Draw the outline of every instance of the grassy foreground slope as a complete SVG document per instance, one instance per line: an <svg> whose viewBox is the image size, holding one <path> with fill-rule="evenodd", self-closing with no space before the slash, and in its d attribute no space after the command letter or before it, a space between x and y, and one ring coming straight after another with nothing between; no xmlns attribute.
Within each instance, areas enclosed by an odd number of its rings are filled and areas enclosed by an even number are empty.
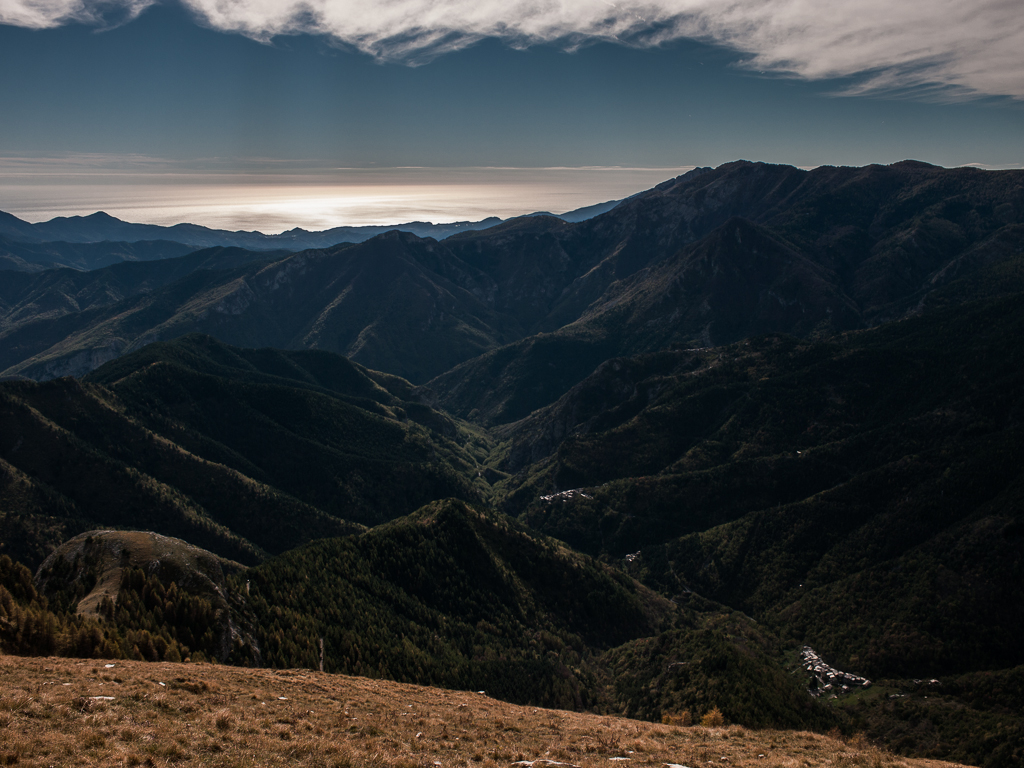
<svg viewBox="0 0 1024 768"><path fill-rule="evenodd" d="M641 768L714 763L765 768L802 765L845 766L852 768L944 768L948 763L894 757L862 741L846 741L804 732L750 731L737 726L682 728L619 718L512 705L472 692L440 690L380 680L322 674L308 670L251 670L203 664L120 662L110 669L103 662L0 657L0 672L5 684L0 694L0 760L9 765L30 766L182 765L263 767L287 764L307 768L461 768L465 765L498 768L520 761L602 768L615 759Z"/></svg>

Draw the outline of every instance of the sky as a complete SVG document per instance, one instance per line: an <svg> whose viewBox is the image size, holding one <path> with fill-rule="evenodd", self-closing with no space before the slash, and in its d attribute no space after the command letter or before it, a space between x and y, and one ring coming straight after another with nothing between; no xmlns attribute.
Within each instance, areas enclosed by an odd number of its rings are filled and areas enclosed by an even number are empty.
<svg viewBox="0 0 1024 768"><path fill-rule="evenodd" d="M0 209L33 221L103 210L129 220L169 224L185 221L233 229L279 230L421 220L448 221L571 209L632 194L689 169L743 159L801 166L886 164L909 158L945 166L1024 167L1024 13L1019 0L655 0L621 3L584 0L0 0Z"/></svg>

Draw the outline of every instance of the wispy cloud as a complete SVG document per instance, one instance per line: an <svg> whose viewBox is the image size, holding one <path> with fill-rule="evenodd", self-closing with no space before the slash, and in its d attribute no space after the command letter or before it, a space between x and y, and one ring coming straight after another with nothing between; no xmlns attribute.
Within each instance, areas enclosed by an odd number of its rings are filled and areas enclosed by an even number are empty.
<svg viewBox="0 0 1024 768"><path fill-rule="evenodd" d="M115 27L132 20L158 0L0 0L0 23L36 29L44 29L75 22L106 28Z"/></svg>
<svg viewBox="0 0 1024 768"><path fill-rule="evenodd" d="M1024 17L1019 0L843 0L660 0L609 2L602 0L181 0L204 25L267 42L279 35L302 33L320 34L381 59L416 64L487 38L498 38L515 47L552 42L571 49L603 39L644 47L686 37L725 45L746 54L745 67L810 80L854 78L843 94L893 92L920 97L954 99L993 94L1024 100ZM44 28L72 21L101 22L119 14L126 18L136 15L153 0L0 0L0 22Z"/></svg>

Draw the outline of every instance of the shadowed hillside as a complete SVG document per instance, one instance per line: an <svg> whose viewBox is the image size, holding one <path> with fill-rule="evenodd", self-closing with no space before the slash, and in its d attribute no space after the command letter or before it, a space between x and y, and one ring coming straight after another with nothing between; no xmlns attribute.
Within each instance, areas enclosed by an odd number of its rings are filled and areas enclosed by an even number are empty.
<svg viewBox="0 0 1024 768"><path fill-rule="evenodd" d="M328 350L341 353L363 364L421 382L461 361L521 335L514 321L493 312L472 291L473 271L455 261L441 244L395 231L359 245L340 245L324 251L306 251L268 264L248 258L239 268L179 269L177 279L152 280L148 291L133 289L111 297L108 284L127 269L150 281L153 264L123 265L92 273L71 273L65 278L103 292L96 302L65 308L70 291L50 289L51 275L17 276L22 289L6 290L8 308L0 338L7 351L4 374L41 379L85 374L99 364L151 341L172 339L189 332L208 332L224 342L246 346Z"/></svg>
<svg viewBox="0 0 1024 768"><path fill-rule="evenodd" d="M867 674L931 674L1019 663L1014 637L1024 628L1016 580L1004 578L1021 566L1016 535L1022 477L1013 446L1022 445L1021 421L1024 362L1020 358L1021 294L938 312L877 329L810 344L785 337L763 337L715 350L660 353L608 362L554 405L509 428L501 470L519 473L505 481L510 509L525 509L528 523L587 551L621 556L641 550L632 567L649 583L672 594L688 588L769 621L849 665L853 658ZM943 584L926 589L906 576L911 572ZM571 488L584 490L545 501L537 496ZM872 633L862 631L870 609ZM932 622L933 613L951 618ZM873 607L853 610L865 600Z"/></svg>
<svg viewBox="0 0 1024 768"><path fill-rule="evenodd" d="M71 243L61 242L26 243L17 242L0 234L0 269L29 272L34 272L64 267L81 270L97 269L126 261L149 261L175 258L192 252L197 249L185 244L168 241ZM4 229L0 220L0 233Z"/></svg>
<svg viewBox="0 0 1024 768"><path fill-rule="evenodd" d="M476 460L456 441L456 423L417 403L405 402L376 383L407 389L408 384L384 375L373 379L358 366L330 353L237 350L205 337L189 337L170 344L153 345L97 371L93 381L9 382L0 386L0 465L4 472L2 521L7 552L32 563L39 562L56 530L64 536L99 527L147 528L178 537L247 564L315 538L351 532L358 522L375 523L410 512L432 498L476 495L469 481Z"/></svg>

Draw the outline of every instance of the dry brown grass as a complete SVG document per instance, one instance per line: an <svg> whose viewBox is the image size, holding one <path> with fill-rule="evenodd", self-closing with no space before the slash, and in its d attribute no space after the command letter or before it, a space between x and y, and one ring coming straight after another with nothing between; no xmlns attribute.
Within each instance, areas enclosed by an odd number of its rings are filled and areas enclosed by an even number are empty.
<svg viewBox="0 0 1024 768"><path fill-rule="evenodd" d="M559 763L586 768L623 768L715 765L802 768L821 765L849 768L887 768L949 765L931 761L896 758L860 740L846 741L806 732L750 731L740 727L682 727L507 704L476 693L451 691L301 670L252 670L204 664L117 662L27 658L0 656L0 766L169 766L192 765L233 767L304 766L315 768L504 768L520 761L536 761L536 768L559 768Z"/></svg>

